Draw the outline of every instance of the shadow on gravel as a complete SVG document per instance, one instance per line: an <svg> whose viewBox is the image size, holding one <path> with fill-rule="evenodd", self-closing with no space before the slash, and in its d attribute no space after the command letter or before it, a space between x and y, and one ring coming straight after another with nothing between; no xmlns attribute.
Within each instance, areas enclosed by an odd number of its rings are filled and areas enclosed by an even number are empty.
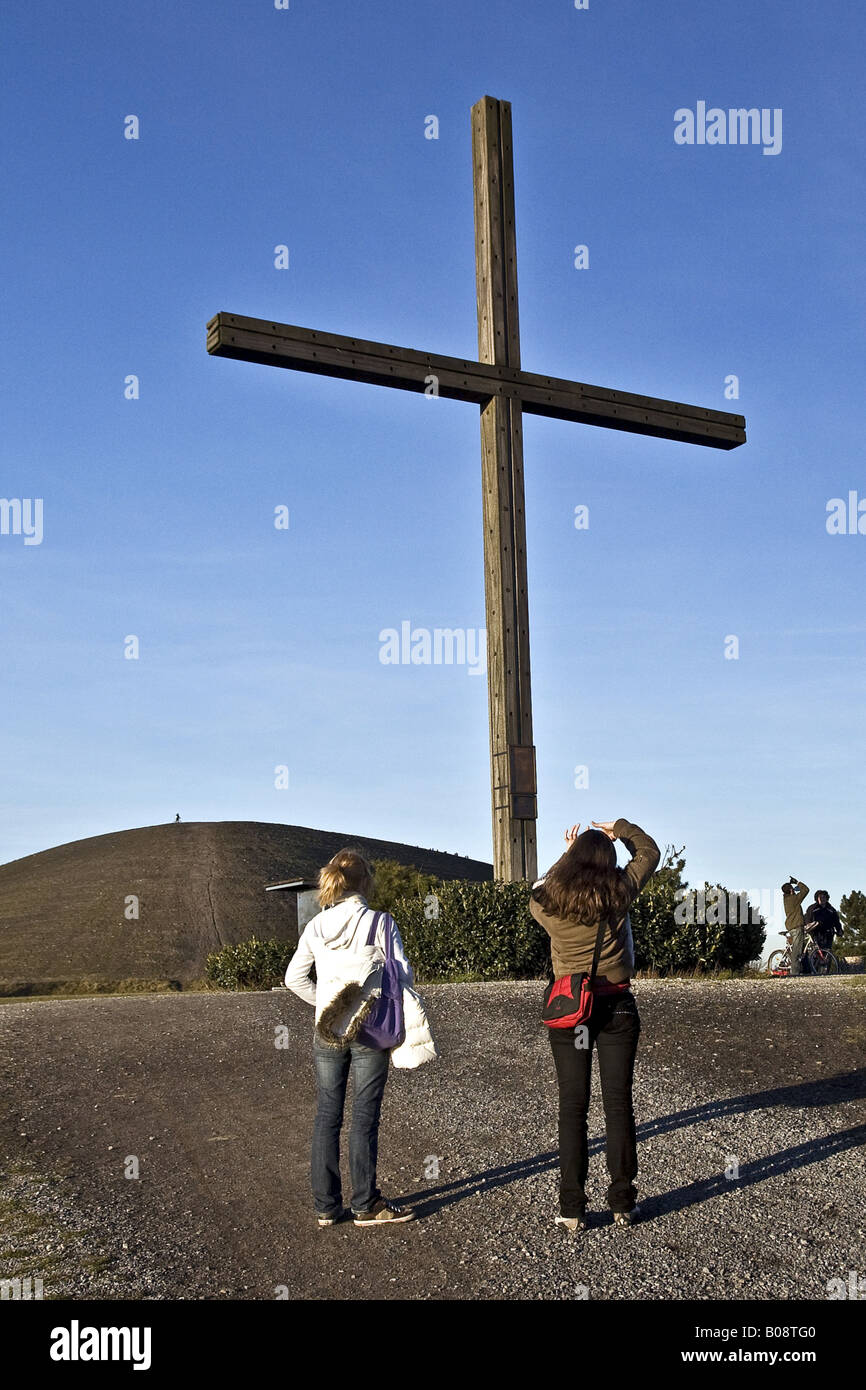
<svg viewBox="0 0 866 1390"><path fill-rule="evenodd" d="M796 1109L829 1105L866 1098L866 1068L833 1077L719 1099L637 1125L638 1142L695 1124L729 1118L749 1112L783 1106ZM725 1178L724 1172L654 1197L640 1197L641 1225L651 1218L683 1209L784 1173L802 1168L866 1143L866 1123L785 1149L767 1157L741 1166L738 1180ZM421 1218L465 1199L558 1168L558 1151L554 1150L472 1175L457 1181L418 1191L401 1199L413 1205ZM590 1156L604 1150L604 1138L589 1140ZM612 1224L612 1213L607 1213L607 1222Z"/></svg>
<svg viewBox="0 0 866 1390"><path fill-rule="evenodd" d="M805 1167L866 1143L866 1124L861 1124L845 1131L790 1147L770 1156L740 1166L738 1179L727 1179L722 1171L711 1179L700 1180L659 1196L640 1200L641 1221L696 1205L712 1198L729 1195L734 1191L775 1176Z"/></svg>

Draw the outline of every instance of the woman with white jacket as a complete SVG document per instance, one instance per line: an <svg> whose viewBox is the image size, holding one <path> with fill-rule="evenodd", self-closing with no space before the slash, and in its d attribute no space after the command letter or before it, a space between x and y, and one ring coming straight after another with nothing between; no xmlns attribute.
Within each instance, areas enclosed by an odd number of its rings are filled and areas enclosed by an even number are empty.
<svg viewBox="0 0 866 1390"><path fill-rule="evenodd" d="M319 1226L330 1226L347 1217L342 1201L339 1147L347 1084L351 1069L354 1093L349 1149L353 1217L357 1226L379 1225L412 1220L415 1211L385 1201L376 1184L379 1118L390 1062L410 1067L437 1055L420 999L411 989L414 979L396 924L389 913L380 913L374 942L367 944L375 916L367 901L374 887L373 869L360 853L348 848L338 852L319 872L319 898L322 910L307 923L285 975L286 986L315 1008L314 1053L319 1101L313 1134L311 1172L313 1196ZM393 955L398 964L403 985L405 1039L398 1048L383 1051L360 1043L358 1033L378 994L386 952L386 933L390 933ZM309 979L312 965L316 971L316 985Z"/></svg>

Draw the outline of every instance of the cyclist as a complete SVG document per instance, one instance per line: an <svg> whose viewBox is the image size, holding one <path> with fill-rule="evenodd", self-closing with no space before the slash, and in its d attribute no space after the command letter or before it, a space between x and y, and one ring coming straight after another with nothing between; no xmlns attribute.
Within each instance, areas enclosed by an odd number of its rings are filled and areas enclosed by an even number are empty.
<svg viewBox="0 0 866 1390"><path fill-rule="evenodd" d="M809 890L808 886L792 877L782 885L785 913L785 930L791 943L791 976L800 976L803 972L803 963L805 934L802 904Z"/></svg>
<svg viewBox="0 0 866 1390"><path fill-rule="evenodd" d="M807 910L805 922L813 939L822 951L832 951L835 937L843 934L843 929L837 910L830 904L829 893L824 890L817 890L814 896L814 901Z"/></svg>

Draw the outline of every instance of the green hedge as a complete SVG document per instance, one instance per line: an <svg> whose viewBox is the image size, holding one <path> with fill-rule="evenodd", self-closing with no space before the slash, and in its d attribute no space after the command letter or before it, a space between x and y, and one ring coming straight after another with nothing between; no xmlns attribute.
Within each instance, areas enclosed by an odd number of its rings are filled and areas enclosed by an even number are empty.
<svg viewBox="0 0 866 1390"><path fill-rule="evenodd" d="M265 942L253 937L236 945L229 945L216 952L209 954L206 961L206 978L210 985L229 990L265 990L283 983L286 969L295 949L292 944L274 939Z"/></svg>
<svg viewBox="0 0 866 1390"><path fill-rule="evenodd" d="M521 883L451 881L440 886L423 898L416 895L397 900L392 908L410 960L421 980L545 978L550 966L550 938L529 914L530 885ZM766 936L763 920L724 924L706 920L711 914L695 914L702 919L689 924L676 920L678 876L662 872L654 877L630 908L637 970L653 970L659 973L741 971L759 956ZM707 900L712 903L713 886L706 884Z"/></svg>
<svg viewBox="0 0 866 1390"><path fill-rule="evenodd" d="M698 890L689 890L682 881L680 869L675 866L658 871L631 906L630 911L635 951L635 970L653 970L663 975L696 971L741 970L760 957L766 937L764 920L751 903L717 885L706 883Z"/></svg>
<svg viewBox="0 0 866 1390"><path fill-rule="evenodd" d="M550 966L550 939L529 913L529 883L449 881L423 891L428 884L419 877L410 895L394 899L390 906L418 980L495 980L545 978ZM694 923L678 921L678 898L683 888L679 866L658 872L631 907L637 970L650 969L662 974L696 971L741 970L759 955L765 936L763 921L724 924L706 920L710 914L697 913ZM251 939L207 956L206 977L209 985L232 990L262 990L281 984L295 947L286 942Z"/></svg>
<svg viewBox="0 0 866 1390"><path fill-rule="evenodd" d="M469 976L481 980L535 978L546 975L549 963L549 937L530 915L528 907L530 888L528 883L472 882L459 880L444 883L426 898L414 897L397 900L392 909L409 959L419 980L449 980Z"/></svg>

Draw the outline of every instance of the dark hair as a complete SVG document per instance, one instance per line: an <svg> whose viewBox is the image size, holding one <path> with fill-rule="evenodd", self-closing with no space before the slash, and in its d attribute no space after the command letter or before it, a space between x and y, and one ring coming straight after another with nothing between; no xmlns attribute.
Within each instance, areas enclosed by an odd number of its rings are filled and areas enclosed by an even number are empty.
<svg viewBox="0 0 866 1390"><path fill-rule="evenodd" d="M605 832L592 829L581 833L548 872L543 883L533 890L533 896L544 910L559 918L573 918L584 923L593 923L614 914L618 916L626 911L634 895L630 881L622 870L617 867L615 846Z"/></svg>
<svg viewBox="0 0 866 1390"><path fill-rule="evenodd" d="M782 891L783 895L789 895L794 892L794 888L793 884L789 881L782 885Z"/></svg>
<svg viewBox="0 0 866 1390"><path fill-rule="evenodd" d="M825 890L816 890L814 897L817 904L825 900L829 904L830 894Z"/></svg>

